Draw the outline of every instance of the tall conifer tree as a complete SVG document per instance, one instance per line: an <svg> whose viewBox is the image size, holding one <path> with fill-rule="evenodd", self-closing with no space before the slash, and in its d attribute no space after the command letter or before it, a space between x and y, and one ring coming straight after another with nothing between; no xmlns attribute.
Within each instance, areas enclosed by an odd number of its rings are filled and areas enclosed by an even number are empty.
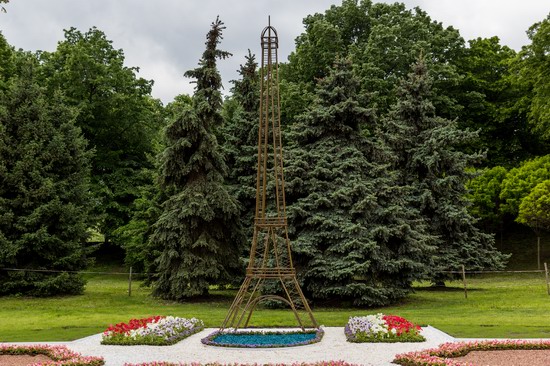
<svg viewBox="0 0 550 366"><path fill-rule="evenodd" d="M251 240L253 234L256 191L256 176L259 111L259 76L254 55L250 53L245 57L247 62L239 68L241 79L232 81L233 85L231 99L227 100L225 106L225 117L224 126L221 132L226 160L229 170L228 181L234 195L240 203L242 220L247 239Z"/></svg>
<svg viewBox="0 0 550 366"><path fill-rule="evenodd" d="M460 149L477 137L477 133L467 130L460 130L456 122L436 116L432 102L431 79L428 74L425 62L421 57L415 64L407 79L402 82L399 92L399 100L385 121L385 125L388 131L388 142L398 157L397 168L400 172L400 179L403 186L412 188L414 203L430 226L430 232L437 237L437 250L435 258L435 266L430 273L432 281L440 284L445 277L442 271L457 270L463 264L468 270L501 269L504 265L506 257L495 249L493 236L482 232L475 226L476 220L467 210L469 203L466 197L466 182L472 177L466 170L483 157L480 153L465 153Z"/></svg>
<svg viewBox="0 0 550 366"><path fill-rule="evenodd" d="M235 244L239 242L241 233L238 204L224 183L227 168L213 130L221 125L222 119L220 112L222 102L221 91L221 77L217 69L216 60L229 57L230 53L217 49L218 44L222 38L223 23L217 18L207 35L206 48L197 68L187 71L184 76L196 78L196 86L191 105L184 106L181 113L166 130L167 146L162 156L161 185L169 196L163 205L163 212L155 225L152 242L162 250L158 263L158 277L154 285L154 294L167 299L180 300L190 297L204 295L208 292L209 285L227 281L238 268L238 251Z"/></svg>
<svg viewBox="0 0 550 366"><path fill-rule="evenodd" d="M21 294L35 296L47 296L65 294L76 294L83 291L85 283L81 276L71 272L82 270L87 264L84 243L87 238L87 230L91 225L89 212L91 204L89 193L90 165L91 154L80 131L75 125L76 112L63 104L61 96L57 93L52 97L46 97L44 91L35 83L33 75L36 71L30 62L22 67L21 78L13 77L6 85L6 89L0 96L0 268L18 268L28 270L19 272L0 271L0 294Z"/></svg>
<svg viewBox="0 0 550 366"><path fill-rule="evenodd" d="M426 258L430 253L429 240L423 232L424 226L417 214L403 205L403 191L396 185L395 176L388 168L391 157L373 134L366 137L360 126L373 125L372 113L364 107L366 100L360 89L360 82L353 72L349 60L337 60L327 77L319 82L316 92L318 98L293 128L292 138L294 143L288 154L288 196L292 204L289 208L289 217L294 236L293 246L306 289L313 298L327 298L350 299L357 305L386 305L404 296L409 292L412 281L420 278L424 273Z"/></svg>

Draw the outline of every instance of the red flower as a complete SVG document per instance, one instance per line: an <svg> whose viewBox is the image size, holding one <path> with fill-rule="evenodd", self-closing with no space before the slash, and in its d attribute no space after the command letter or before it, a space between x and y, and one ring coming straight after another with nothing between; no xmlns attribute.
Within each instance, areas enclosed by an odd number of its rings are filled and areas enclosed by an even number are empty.
<svg viewBox="0 0 550 366"><path fill-rule="evenodd" d="M122 334L127 334L129 331L141 328L145 328L149 323L156 323L161 319L166 317L164 316L152 316L152 317L140 319L131 319L128 324L124 323L119 323L115 325L110 325L105 332L110 332Z"/></svg>
<svg viewBox="0 0 550 366"><path fill-rule="evenodd" d="M392 315L383 315L383 319L388 326L389 330L396 329L396 335L399 336L405 333L409 333L413 328L416 332L420 330L419 326L412 323L401 317Z"/></svg>

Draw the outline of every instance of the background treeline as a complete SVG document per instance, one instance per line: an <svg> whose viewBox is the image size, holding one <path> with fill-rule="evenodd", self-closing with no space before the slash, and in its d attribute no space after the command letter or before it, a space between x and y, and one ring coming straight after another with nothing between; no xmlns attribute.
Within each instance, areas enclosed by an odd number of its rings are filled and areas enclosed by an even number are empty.
<svg viewBox="0 0 550 366"><path fill-rule="evenodd" d="M531 227L539 237L550 224L550 143L550 15L528 29L530 43L517 52L500 43L497 37L464 41L456 29L443 27L420 9L409 10L403 5L344 0L342 4L303 19L305 28L287 62L279 65L288 215L296 266L306 296L316 301L335 299L361 305L385 305L404 297L417 279L439 284L449 277L445 272L465 264L467 270L502 269L510 258L496 249L494 236L513 224ZM85 284L76 272L87 267L97 251L112 252L136 271L144 272L155 296L178 300L207 294L211 285L236 284L242 278L252 233L255 196L259 86L258 61L251 52L245 57L228 96L223 99L217 63L232 55L219 49L224 25L218 18L207 34L204 52L196 68L184 74L197 82L193 96L181 95L165 106L150 95L153 82L138 77L136 68L124 66L124 51L115 49L102 31L69 29L55 51L30 53L16 49L0 36L0 294L25 294L39 296L80 293ZM60 272L5 271L1 268L46 269Z"/></svg>

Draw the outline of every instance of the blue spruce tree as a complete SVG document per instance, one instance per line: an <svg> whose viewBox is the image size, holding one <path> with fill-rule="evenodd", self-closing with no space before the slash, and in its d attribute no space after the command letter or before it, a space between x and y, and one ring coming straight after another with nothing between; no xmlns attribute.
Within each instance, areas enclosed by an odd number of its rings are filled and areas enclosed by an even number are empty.
<svg viewBox="0 0 550 366"><path fill-rule="evenodd" d="M430 243L431 237L424 232L425 226L417 212L406 205L407 191L398 186L396 176L391 169L392 155L376 135L373 112L365 107L367 101L349 60L338 59L327 77L318 82L315 101L294 126L290 137L293 142L288 154L287 175L290 225L293 231L293 247L301 278L310 297L318 299L350 300L356 305L386 305L404 297L410 290L413 281L422 278L431 250ZM363 125L370 129L364 132Z"/></svg>
<svg viewBox="0 0 550 366"><path fill-rule="evenodd" d="M444 279L450 277L442 271L457 270L463 264L467 270L503 269L507 257L495 249L493 236L482 232L475 226L476 220L467 210L469 203L466 197L466 183L472 176L466 171L484 156L480 153L465 153L462 148L477 137L477 132L459 129L457 122L442 118L437 116L432 102L431 79L428 74L425 62L421 57L414 66L407 79L403 81L399 90L399 100L384 122L388 144L393 150L398 158L394 167L400 172L400 185L412 189L413 204L429 224L429 232L437 238L434 267L428 272L433 283L442 284Z"/></svg>
<svg viewBox="0 0 550 366"><path fill-rule="evenodd" d="M166 132L167 146L163 154L160 178L162 188L169 197L163 204L163 211L155 225L151 244L160 249L157 268L158 276L154 284L154 295L167 299L178 300L207 294L210 285L229 282L232 276L240 270L238 243L242 243L239 209L236 199L231 195L224 179L227 169L214 132L222 123L221 108L221 78L216 66L217 59L224 59L231 54L216 48L222 37L223 23L217 18L207 35L206 48L198 68L187 71L185 75L196 79L196 88L190 105L184 105L179 116L168 127Z"/></svg>

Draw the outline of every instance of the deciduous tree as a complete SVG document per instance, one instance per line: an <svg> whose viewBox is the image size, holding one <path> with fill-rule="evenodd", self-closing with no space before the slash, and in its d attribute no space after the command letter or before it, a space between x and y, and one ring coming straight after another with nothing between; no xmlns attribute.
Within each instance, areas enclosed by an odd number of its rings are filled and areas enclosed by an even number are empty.
<svg viewBox="0 0 550 366"><path fill-rule="evenodd" d="M457 62L458 71L462 76L457 89L456 98L463 107L459 115L459 126L463 129L479 130L479 138L467 147L470 152L485 151L488 157L480 164L491 167L499 165L509 168L515 166L524 159L538 153L540 145L537 136L532 133L528 125L526 115L517 106L523 92L522 87L516 82L514 64L516 57L516 52L506 46L501 45L498 36L484 39L480 38L469 41L469 47L465 49L463 55Z"/></svg>
<svg viewBox="0 0 550 366"><path fill-rule="evenodd" d="M524 46L519 54L520 60L519 64L520 70L520 82L527 84L530 88L530 92L523 96L524 102L527 107L529 122L532 126L534 131L542 135L547 141L550 140L550 36L550 13L546 18L530 27L527 34L531 41L530 45Z"/></svg>
<svg viewBox="0 0 550 366"><path fill-rule="evenodd" d="M0 90L5 89L7 80L14 75L15 69L14 51L13 47L9 44L1 32L0 35Z"/></svg>
<svg viewBox="0 0 550 366"><path fill-rule="evenodd" d="M385 114L396 101L400 80L408 75L411 66L416 60L419 54L423 53L432 81L432 87L434 91L432 102L439 114L446 117L456 118L460 110L460 106L456 103L455 89L460 77L455 66L457 60L462 54L464 47L464 42L458 31L452 27L445 27L439 22L432 20L430 16L419 8L408 10L403 3L388 4L378 3L373 5L369 13L371 20L368 41L350 48L354 63L359 70L365 86L374 93L373 101L380 113Z"/></svg>
<svg viewBox="0 0 550 366"><path fill-rule="evenodd" d="M501 202L500 196L502 188L502 183L506 176L507 171L504 167L498 166L491 168L486 168L476 171L476 176L467 183L468 192L467 196L472 204L469 210L475 217L482 220L486 227L495 226L502 222L502 212L500 208Z"/></svg>
<svg viewBox="0 0 550 366"><path fill-rule="evenodd" d="M430 67L430 72L434 79L434 87L436 91L433 102L440 113L446 116L456 117L460 108L455 101L455 91L459 78L455 64L464 47L464 42L457 30L432 20L427 14L420 9L409 10L402 4L373 3L369 0L344 0L341 5L333 5L322 14L310 15L304 19L305 31L296 40L296 49L289 57L289 63L282 69L285 82L298 84L301 88L312 92L317 78L326 77L336 57L350 57L362 80L363 86L372 92L371 104L376 105L379 112L386 113L395 100L398 81L408 74L410 65L414 62L419 52L423 52Z"/></svg>
<svg viewBox="0 0 550 366"><path fill-rule="evenodd" d="M521 202L531 191L536 185L546 180L550 179L550 155L547 155L525 161L518 167L509 170L502 183L502 187L500 195L500 199L502 200L501 209L503 213L512 215L513 217L517 217Z"/></svg>
<svg viewBox="0 0 550 366"><path fill-rule="evenodd" d="M541 269L540 256L541 248L540 241L541 231L550 230L550 180L545 180L534 187L531 191L521 202L518 215L516 221L526 225L533 229L537 237L537 261L538 269Z"/></svg>
<svg viewBox="0 0 550 366"><path fill-rule="evenodd" d="M43 65L41 69L43 81L53 94L56 90L63 90L66 103L78 108L77 124L95 152L92 162L92 190L96 203L97 225L101 233L105 234L106 241L111 240L113 231L129 222L132 212L132 204L139 194L139 187L153 183L147 180L149 176L140 172L143 168L152 169L150 155L155 155L155 148L163 122L160 102L151 97L152 81L137 77L138 68L125 66L123 50L115 49L105 33L94 27L84 33L74 28L65 31L65 39L59 43L55 52L44 52L40 54Z"/></svg>

